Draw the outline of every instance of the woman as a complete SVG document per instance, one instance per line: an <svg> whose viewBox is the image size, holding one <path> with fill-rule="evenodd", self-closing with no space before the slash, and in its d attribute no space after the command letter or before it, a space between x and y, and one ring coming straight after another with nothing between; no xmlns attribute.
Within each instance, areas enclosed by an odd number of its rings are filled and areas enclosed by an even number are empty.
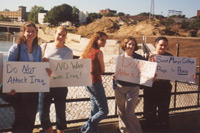
<svg viewBox="0 0 200 133"><path fill-rule="evenodd" d="M103 59L103 54L100 48L105 46L107 38L108 38L106 34L103 32L97 32L92 35L92 36L81 57L82 58L88 58L92 60L92 73L91 71L92 77L92 86L87 86L86 89L89 93L90 94L91 108L91 115L88 121L82 126L81 130L83 133L92 132L98 132L98 123L107 116L108 112L107 98L106 97L104 88L102 84L102 81L101 74L105 72L104 60Z"/></svg>
<svg viewBox="0 0 200 133"><path fill-rule="evenodd" d="M146 87L144 90L144 114L146 119L147 129L147 130L154 131L167 131L169 127L169 108L171 96L171 93L172 85L171 85L169 80L158 80L156 79L153 83L152 87ZM166 37L158 37L155 41L155 50L149 58L149 61L154 61L155 63L155 59L156 55L171 56L172 56L170 53L166 52L168 44L168 41Z"/></svg>
<svg viewBox="0 0 200 133"><path fill-rule="evenodd" d="M39 107L41 124L43 129L48 133L53 133L52 124L50 120L50 115L49 117L50 110L50 106L52 102L52 99L54 99L56 114L56 122L57 132L64 133L64 130L67 128L66 123L65 108L66 110L66 99L68 91L68 88L66 87L57 87L55 88L50 88L50 92L46 92L40 93L39 102ZM67 29L65 27L61 26L58 26L55 33L55 41L51 43L46 43L42 45L43 53L43 61L49 62L49 59L59 60L68 59L73 59L73 55L72 50L65 46L65 42L67 33Z"/></svg>
<svg viewBox="0 0 200 133"><path fill-rule="evenodd" d="M34 129L35 117L37 112L38 104L38 93L16 93L15 90L11 90L9 94L13 102L12 103L15 113L15 119L14 123L12 127L12 132L25 133L32 133L33 127ZM12 46L9 50L8 57L8 61L32 62L41 62L42 60L42 54L40 46L38 44L37 29L35 24L31 22L27 22L23 25L22 29L22 33L20 37L18 38L17 43ZM46 71L49 73L49 70Z"/></svg>
<svg viewBox="0 0 200 133"><path fill-rule="evenodd" d="M115 90L115 97L118 108L119 122L119 126L120 132L125 133L141 133L142 131L139 121L134 113L135 112L135 108L138 101L139 91L140 86L137 84L123 81L119 80L115 81L115 80L113 81L117 83ZM119 56L122 56L128 58L138 59L143 60L143 57L135 52L138 48L135 38L131 37L125 39L121 45L121 49L124 50L124 53Z"/></svg>

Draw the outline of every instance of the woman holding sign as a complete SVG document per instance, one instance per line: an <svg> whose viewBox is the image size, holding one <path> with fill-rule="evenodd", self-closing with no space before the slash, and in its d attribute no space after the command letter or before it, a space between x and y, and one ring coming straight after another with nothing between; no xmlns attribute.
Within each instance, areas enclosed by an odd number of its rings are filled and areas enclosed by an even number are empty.
<svg viewBox="0 0 200 133"><path fill-rule="evenodd" d="M64 133L64 130L67 128L66 123L66 117L65 113L66 105L66 99L68 91L68 88L66 87L57 87L55 88L50 88L50 92L44 92L40 93L39 100L39 108L41 124L43 129L48 133L53 133L52 124L50 120L50 115L49 117L51 102L52 104L52 99L54 99L56 114L56 122L57 132ZM61 26L58 26L55 33L55 41L51 43L45 43L41 46L43 51L43 61L48 62L50 58L51 59L58 60L69 59L73 59L73 54L71 49L66 46L65 47L65 42L67 33L67 29L65 27Z"/></svg>
<svg viewBox="0 0 200 133"><path fill-rule="evenodd" d="M16 132L21 133L25 132L28 133L32 133L33 127L34 129L35 117L37 112L38 106L38 93L18 93L17 94L15 90L12 90L9 94L9 96L7 100L12 104L15 112L15 120L12 127L12 132ZM8 61L32 62L41 62L42 60L42 52L40 47L38 44L37 29L35 24L31 22L27 22L23 25L22 29L22 33L20 37L18 38L17 43L12 46L9 50L8 57Z"/></svg>
<svg viewBox="0 0 200 133"><path fill-rule="evenodd" d="M171 96L171 93L172 85L171 85L169 80L161 80L155 79L155 80L153 83L152 87L145 87L144 92L144 113L146 120L146 125L148 130L155 131L167 131L169 127L169 108ZM168 44L168 41L166 37L158 37L155 41L155 51L150 55L149 60L155 62L156 60L156 55L172 56L170 53L166 52Z"/></svg>
<svg viewBox="0 0 200 133"><path fill-rule="evenodd" d="M142 131L139 121L134 113L136 105L138 101L139 91L140 85L133 83L128 82L119 80L115 80L115 76L113 77L114 79L113 81L114 83L115 97L118 108L119 122L119 126L120 132L125 133L123 132L132 133L141 133ZM122 56L128 58L138 59L143 60L143 57L135 52L138 48L135 38L131 37L125 39L121 45L121 49L124 50L124 53L119 56Z"/></svg>
<svg viewBox="0 0 200 133"><path fill-rule="evenodd" d="M87 86L86 89L88 91L90 95L91 107L91 115L88 121L82 126L81 130L83 133L87 133L89 132L93 133L94 132L98 132L98 123L107 116L108 112L107 98L106 97L104 88L102 84L102 81L101 74L104 73L105 69L103 58L103 53L100 49L100 48L105 46L107 38L108 38L106 34L103 32L97 32L92 35L92 36L81 57L82 58L87 58L91 59L92 63L92 73L91 71L92 77L92 86Z"/></svg>

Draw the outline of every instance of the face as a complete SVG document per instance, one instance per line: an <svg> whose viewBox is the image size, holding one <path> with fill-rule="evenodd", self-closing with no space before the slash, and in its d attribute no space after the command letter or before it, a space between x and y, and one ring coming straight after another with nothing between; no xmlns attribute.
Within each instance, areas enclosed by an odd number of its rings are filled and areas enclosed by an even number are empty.
<svg viewBox="0 0 200 133"><path fill-rule="evenodd" d="M155 45L156 47L156 52L159 54L163 54L167 49L168 43L165 41L163 40L158 41Z"/></svg>
<svg viewBox="0 0 200 133"><path fill-rule="evenodd" d="M63 44L65 43L67 32L61 29L57 29L57 31L55 35L55 41Z"/></svg>
<svg viewBox="0 0 200 133"><path fill-rule="evenodd" d="M126 45L125 52L133 52L135 48L135 44L136 46L135 41L131 40L130 40Z"/></svg>
<svg viewBox="0 0 200 133"><path fill-rule="evenodd" d="M30 27L27 27L25 31L24 30L23 34L27 41L33 41L36 37L37 33L36 29L32 26L28 26Z"/></svg>
<svg viewBox="0 0 200 133"><path fill-rule="evenodd" d="M100 47L105 47L106 42L107 38L106 36L104 36L100 37L97 41L97 43L100 49Z"/></svg>

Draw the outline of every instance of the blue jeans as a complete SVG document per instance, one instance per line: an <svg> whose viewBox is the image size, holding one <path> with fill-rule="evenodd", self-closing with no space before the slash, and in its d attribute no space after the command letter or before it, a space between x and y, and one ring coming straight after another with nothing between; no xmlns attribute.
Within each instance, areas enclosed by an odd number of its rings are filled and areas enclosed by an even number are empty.
<svg viewBox="0 0 200 133"><path fill-rule="evenodd" d="M50 88L50 92L46 92L40 93L39 98L39 107L40 117L41 125L43 129L47 129L51 127L52 125L49 114L50 112L50 107L52 100L53 99L54 99L56 114L56 123L57 129L62 130L63 130L67 128L66 123L65 108L66 110L66 97L68 92L68 88L64 87L60 88Z"/></svg>
<svg viewBox="0 0 200 133"><path fill-rule="evenodd" d="M91 115L88 121L83 125L81 129L82 133L92 132L93 133L98 132L98 125L99 121L100 121L106 117L108 113L108 108L107 99L106 97L104 88L101 82L96 82L98 83L93 83L93 85L89 87L88 85L86 88L90 95L91 109Z"/></svg>

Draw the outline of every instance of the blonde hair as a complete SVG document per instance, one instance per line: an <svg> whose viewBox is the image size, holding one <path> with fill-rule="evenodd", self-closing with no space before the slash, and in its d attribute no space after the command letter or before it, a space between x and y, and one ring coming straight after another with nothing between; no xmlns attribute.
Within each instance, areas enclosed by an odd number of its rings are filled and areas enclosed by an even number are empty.
<svg viewBox="0 0 200 133"><path fill-rule="evenodd" d="M87 58L88 54L91 50L92 48L99 49L99 47L97 43L98 39L104 36L106 36L108 39L108 35L107 37L106 33L100 31L98 32L97 32L92 35L90 40L84 51L82 55L82 58Z"/></svg>
<svg viewBox="0 0 200 133"><path fill-rule="evenodd" d="M55 31L55 34L58 30L59 29L66 32L67 34L67 28L63 26L58 26Z"/></svg>

